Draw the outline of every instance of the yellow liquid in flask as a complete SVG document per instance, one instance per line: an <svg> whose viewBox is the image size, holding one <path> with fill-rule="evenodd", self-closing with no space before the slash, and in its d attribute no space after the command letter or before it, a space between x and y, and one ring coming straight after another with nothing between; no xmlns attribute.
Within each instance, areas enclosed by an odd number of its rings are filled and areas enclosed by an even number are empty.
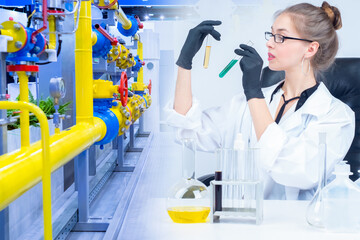
<svg viewBox="0 0 360 240"><path fill-rule="evenodd" d="M182 206L180 207L172 207L167 209L169 215L174 222L179 223L201 223L206 222L208 216L210 212L210 207L200 207L186 206Z"/></svg>

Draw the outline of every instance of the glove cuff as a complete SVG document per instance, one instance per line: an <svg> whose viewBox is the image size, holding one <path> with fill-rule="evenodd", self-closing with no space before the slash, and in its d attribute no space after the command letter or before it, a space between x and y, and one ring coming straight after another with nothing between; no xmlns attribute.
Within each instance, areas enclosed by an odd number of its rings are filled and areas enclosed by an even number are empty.
<svg viewBox="0 0 360 240"><path fill-rule="evenodd" d="M177 65L180 67L185 68L183 69L191 70L192 68L192 63L191 61L187 61L181 58L181 56L180 56L177 61L176 64Z"/></svg>
<svg viewBox="0 0 360 240"><path fill-rule="evenodd" d="M256 89L258 90L253 90L249 91L245 90L244 93L246 97L247 102L248 101L253 98L265 99L263 98L265 98L262 91L260 90L262 89Z"/></svg>

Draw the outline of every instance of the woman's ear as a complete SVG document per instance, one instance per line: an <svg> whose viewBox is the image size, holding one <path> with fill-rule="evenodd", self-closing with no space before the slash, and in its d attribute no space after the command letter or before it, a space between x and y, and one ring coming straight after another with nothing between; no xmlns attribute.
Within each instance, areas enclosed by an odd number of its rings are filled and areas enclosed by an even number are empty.
<svg viewBox="0 0 360 240"><path fill-rule="evenodd" d="M314 41L315 42L311 42L309 45L305 54L305 58L311 58L316 54L319 49L320 46L318 42Z"/></svg>

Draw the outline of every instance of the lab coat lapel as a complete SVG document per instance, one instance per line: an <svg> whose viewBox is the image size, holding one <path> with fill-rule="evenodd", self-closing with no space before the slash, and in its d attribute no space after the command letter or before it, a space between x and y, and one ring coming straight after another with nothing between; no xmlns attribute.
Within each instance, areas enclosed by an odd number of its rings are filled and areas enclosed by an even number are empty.
<svg viewBox="0 0 360 240"><path fill-rule="evenodd" d="M282 122L280 122L280 126L285 130L290 130L296 127L303 126L307 118L311 115L317 117L326 114L329 110L331 102L331 94L321 82L318 88L307 100L301 108L300 108Z"/></svg>
<svg viewBox="0 0 360 240"><path fill-rule="evenodd" d="M321 82L317 90L311 95L302 108L301 113L304 114L310 114L316 116L316 117L321 116L325 114L330 110L330 106L332 101L332 96L331 94L322 82Z"/></svg>

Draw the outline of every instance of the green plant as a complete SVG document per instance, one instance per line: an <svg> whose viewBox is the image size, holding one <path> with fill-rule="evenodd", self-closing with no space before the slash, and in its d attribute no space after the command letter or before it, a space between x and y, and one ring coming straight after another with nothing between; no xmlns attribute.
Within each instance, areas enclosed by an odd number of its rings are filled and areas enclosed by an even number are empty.
<svg viewBox="0 0 360 240"><path fill-rule="evenodd" d="M52 115L55 113L54 102L52 98L48 97L44 100L42 98L39 102L39 106L43 111L48 119L50 119L50 115ZM68 106L72 103L71 102L67 102L59 106L59 111L58 109L59 114L65 114L68 110L72 109ZM37 118L33 115L32 114L29 118L30 126L40 127L39 126L39 122ZM8 110L7 111L7 117L11 117L18 116L21 112L17 109L10 109ZM8 130L11 130L16 129L20 127L20 119L17 119L17 121L8 125ZM29 102L34 104L36 105L37 103L33 96L31 92L29 90ZM19 95L15 100L19 101Z"/></svg>

